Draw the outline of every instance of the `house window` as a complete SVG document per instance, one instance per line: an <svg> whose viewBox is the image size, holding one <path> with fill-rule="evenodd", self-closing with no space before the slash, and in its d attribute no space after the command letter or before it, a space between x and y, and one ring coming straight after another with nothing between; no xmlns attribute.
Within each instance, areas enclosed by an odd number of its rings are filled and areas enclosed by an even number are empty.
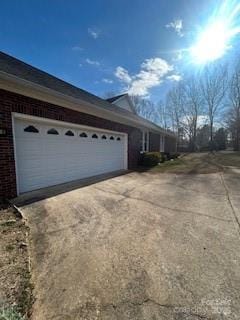
<svg viewBox="0 0 240 320"><path fill-rule="evenodd" d="M92 137L94 139L98 139L98 138L97 134L93 134Z"/></svg>
<svg viewBox="0 0 240 320"><path fill-rule="evenodd" d="M141 147L141 151L144 152L148 152L149 150L149 132L147 131L143 131L142 134Z"/></svg>
<svg viewBox="0 0 240 320"><path fill-rule="evenodd" d="M39 130L35 127L31 125L30 125L24 129L24 132L39 133Z"/></svg>
<svg viewBox="0 0 240 320"><path fill-rule="evenodd" d="M58 131L56 129L52 128L48 130L47 133L47 134L58 135L59 135Z"/></svg>
<svg viewBox="0 0 240 320"><path fill-rule="evenodd" d="M67 136L74 136L74 133L70 130L69 130L64 134Z"/></svg>
<svg viewBox="0 0 240 320"><path fill-rule="evenodd" d="M85 138L87 137L87 134L84 132L83 132L78 136Z"/></svg>

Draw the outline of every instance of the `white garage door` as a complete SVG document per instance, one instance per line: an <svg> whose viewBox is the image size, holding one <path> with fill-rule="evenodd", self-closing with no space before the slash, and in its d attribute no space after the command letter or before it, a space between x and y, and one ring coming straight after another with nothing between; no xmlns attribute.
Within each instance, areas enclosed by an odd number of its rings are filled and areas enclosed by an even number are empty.
<svg viewBox="0 0 240 320"><path fill-rule="evenodd" d="M99 130L92 129L67 125L63 123L64 126L57 124L15 119L14 123L15 137L15 148L17 172L18 190L21 193L74 180L114 171L124 169L126 165L126 157L125 143L126 135L112 132L106 132Z"/></svg>

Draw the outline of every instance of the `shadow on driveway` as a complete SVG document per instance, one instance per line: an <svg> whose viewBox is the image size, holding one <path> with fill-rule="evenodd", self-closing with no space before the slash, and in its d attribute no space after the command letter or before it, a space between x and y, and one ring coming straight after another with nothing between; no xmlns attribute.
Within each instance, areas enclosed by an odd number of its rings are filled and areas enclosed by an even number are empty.
<svg viewBox="0 0 240 320"><path fill-rule="evenodd" d="M25 193L24 193L17 197L11 200L11 204L12 203L17 206L22 206L34 203L35 202L56 196L63 193L69 192L73 190L85 187L99 182L107 180L114 177L123 175L128 174L131 170L122 170L118 171L115 171L111 173L103 174L95 176L88 178L76 180L66 183L61 184L40 189Z"/></svg>

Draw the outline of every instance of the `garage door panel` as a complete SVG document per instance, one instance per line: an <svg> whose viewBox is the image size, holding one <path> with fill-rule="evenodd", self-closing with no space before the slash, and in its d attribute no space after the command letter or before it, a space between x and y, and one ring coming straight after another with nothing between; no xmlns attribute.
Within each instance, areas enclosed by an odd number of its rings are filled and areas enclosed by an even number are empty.
<svg viewBox="0 0 240 320"><path fill-rule="evenodd" d="M23 154L24 154L27 152L35 153L37 154L41 154L42 144L40 139L36 141L36 139L16 139L16 143L18 147L17 146L18 152L18 153Z"/></svg>
<svg viewBox="0 0 240 320"><path fill-rule="evenodd" d="M86 130L73 128L66 126L59 126L23 120L15 120L15 145L19 193L70 181L108 172L124 169L125 149L125 137L124 135L94 130ZM58 135L47 133L53 129L57 131ZM68 131L75 136L65 136ZM34 130L38 132L25 132L26 127L28 131ZM84 132L88 137L80 136ZM112 135L115 140L109 140ZM121 141L117 141L117 137L120 137ZM97 139L93 138L96 133ZM107 139L102 139L103 135Z"/></svg>

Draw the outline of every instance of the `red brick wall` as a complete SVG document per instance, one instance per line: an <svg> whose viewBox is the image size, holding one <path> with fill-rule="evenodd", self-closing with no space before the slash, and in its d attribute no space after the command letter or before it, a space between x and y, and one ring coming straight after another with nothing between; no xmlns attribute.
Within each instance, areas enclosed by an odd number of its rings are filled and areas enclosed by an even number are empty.
<svg viewBox="0 0 240 320"><path fill-rule="evenodd" d="M176 139L171 137L165 137L165 152L176 152Z"/></svg>
<svg viewBox="0 0 240 320"><path fill-rule="evenodd" d="M95 127L123 132L128 134L128 167L133 168L137 166L139 160L140 150L141 131L132 127L107 120L87 114L68 109L34 99L0 89L0 127L3 127L7 129L7 137L0 137L0 198L8 197L9 198L16 196L16 181L15 166L13 142L12 123L11 112L15 112L27 114L35 116L58 120Z"/></svg>
<svg viewBox="0 0 240 320"><path fill-rule="evenodd" d="M149 151L153 152L154 151L160 151L160 135L155 133L150 132L149 135ZM165 144L164 151L167 152L176 152L176 139L172 137L168 136L166 136L165 139Z"/></svg>
<svg viewBox="0 0 240 320"><path fill-rule="evenodd" d="M150 132L149 135L149 151L151 152L158 151L159 153L160 149L160 135L155 133Z"/></svg>

